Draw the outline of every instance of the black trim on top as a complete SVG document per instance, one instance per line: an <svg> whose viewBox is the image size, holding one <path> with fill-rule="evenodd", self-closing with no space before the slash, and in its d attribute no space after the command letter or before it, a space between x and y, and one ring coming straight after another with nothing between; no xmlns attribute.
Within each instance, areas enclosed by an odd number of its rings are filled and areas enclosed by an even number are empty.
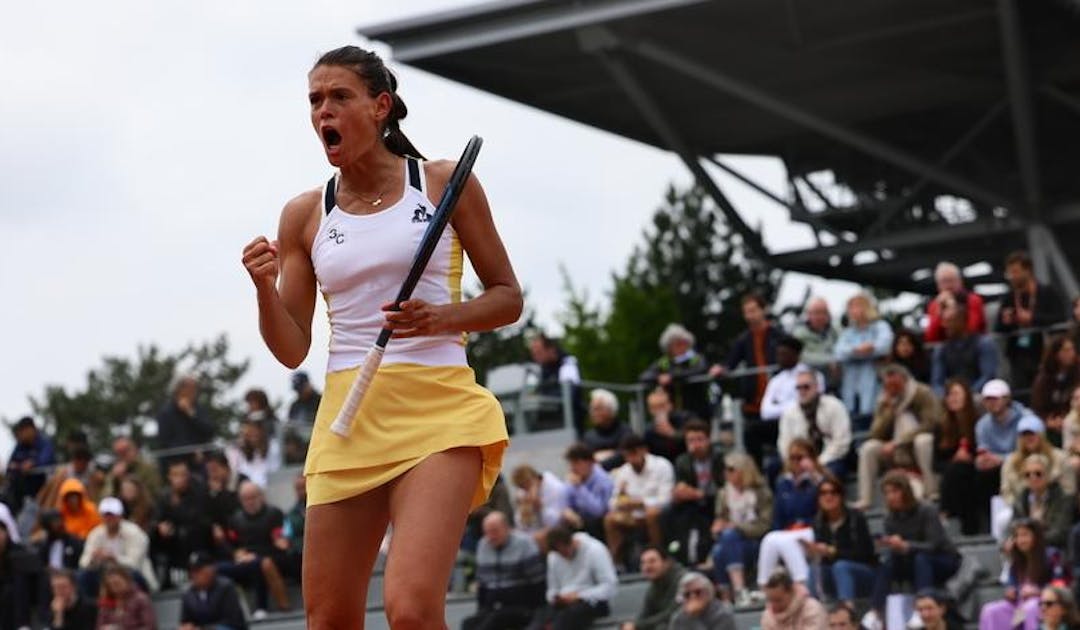
<svg viewBox="0 0 1080 630"><path fill-rule="evenodd" d="M325 186L324 207L324 211L327 216L336 204L336 176L332 176Z"/></svg>
<svg viewBox="0 0 1080 630"><path fill-rule="evenodd" d="M409 179L409 184L419 192L423 192L420 174L420 165L418 159L411 157L406 157L407 162Z"/></svg>

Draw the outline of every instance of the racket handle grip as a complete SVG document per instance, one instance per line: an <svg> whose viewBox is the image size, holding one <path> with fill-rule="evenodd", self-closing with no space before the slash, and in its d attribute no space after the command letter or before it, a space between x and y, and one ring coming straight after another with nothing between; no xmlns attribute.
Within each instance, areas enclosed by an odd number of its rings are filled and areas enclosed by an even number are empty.
<svg viewBox="0 0 1080 630"><path fill-rule="evenodd" d="M336 417L330 427L330 431L342 437L347 437L351 429L352 422L381 362L385 349L376 345L371 348L364 361Z"/></svg>

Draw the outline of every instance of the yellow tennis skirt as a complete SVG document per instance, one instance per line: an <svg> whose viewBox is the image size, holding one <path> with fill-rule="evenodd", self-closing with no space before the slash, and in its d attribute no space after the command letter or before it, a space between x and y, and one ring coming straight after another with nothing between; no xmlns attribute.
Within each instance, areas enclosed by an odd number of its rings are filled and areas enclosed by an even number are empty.
<svg viewBox="0 0 1080 630"><path fill-rule="evenodd" d="M305 465L308 505L331 503L362 494L395 479L432 454L459 447L480 447L483 461L482 476L472 498L472 508L485 503L499 474L508 436L501 406L492 394L477 384L473 370L466 366L426 366L414 364L392 364L380 366L362 402L348 438L331 433L329 428L358 372L358 368L328 373Z"/></svg>

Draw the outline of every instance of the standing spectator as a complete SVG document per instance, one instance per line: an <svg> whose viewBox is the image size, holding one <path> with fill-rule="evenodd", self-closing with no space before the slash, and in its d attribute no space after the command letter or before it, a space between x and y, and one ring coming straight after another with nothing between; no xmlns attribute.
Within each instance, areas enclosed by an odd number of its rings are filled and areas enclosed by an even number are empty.
<svg viewBox="0 0 1080 630"><path fill-rule="evenodd" d="M609 475L594 459L592 450L586 444L578 443L569 448L565 455L570 471L566 477L569 514L566 520L579 529L583 529L595 537L600 537L603 533L603 518L607 511L613 493L614 483Z"/></svg>
<svg viewBox="0 0 1080 630"><path fill-rule="evenodd" d="M643 528L647 532L649 543L655 546L663 545L663 536L660 522L662 511L671 501L674 483L674 470L672 464L666 459L649 454L644 440L639 436L631 434L622 441L620 449L626 462L612 473L615 491L604 519L605 538L612 558L620 559L625 533Z"/></svg>
<svg viewBox="0 0 1080 630"><path fill-rule="evenodd" d="M916 501L908 476L898 470L887 474L881 483L885 501L886 515L883 528L885 533L877 542L884 552L883 559L878 571L872 603L875 611L882 612L893 581L903 579L911 580L916 591L941 585L956 573L960 565L960 556L944 528L937 510L932 504Z"/></svg>
<svg viewBox="0 0 1080 630"><path fill-rule="evenodd" d="M546 605L537 611L528 630L583 630L591 626L593 621L610 613L609 602L615 594L618 580L610 555L601 542L582 532L574 533L564 527L557 527L548 532L547 576Z"/></svg>
<svg viewBox="0 0 1080 630"><path fill-rule="evenodd" d="M847 409L840 400L821 391L818 375L809 368L796 372L795 383L798 400L787 407L779 421L778 452L785 453L794 438L808 439L819 454L819 462L838 478L843 479L847 472L847 460L851 444L851 422Z"/></svg>
<svg viewBox="0 0 1080 630"><path fill-rule="evenodd" d="M247 410L244 416L244 421L257 423L261 428L264 434L270 438L274 437L279 422L264 390L257 388L247 390L244 399L247 406Z"/></svg>
<svg viewBox="0 0 1080 630"><path fill-rule="evenodd" d="M709 367L706 359L694 349L695 339L693 334L681 325L673 323L667 326L660 336L659 343L663 355L640 375L639 380L649 388L660 387L667 392L675 410L689 413L702 419L711 419L712 416L708 390L709 384L707 378Z"/></svg>
<svg viewBox="0 0 1080 630"><path fill-rule="evenodd" d="M211 517L208 497L204 488L193 480L186 461L174 460L169 463L167 474L168 488L157 504L155 523L151 531L151 547L158 566L164 568L167 582L172 568L186 568L192 552L209 550L211 542Z"/></svg>
<svg viewBox="0 0 1080 630"><path fill-rule="evenodd" d="M911 468L914 463L921 473L926 496L936 500L937 490L933 468L934 434L944 415L941 404L929 387L914 380L903 366L889 364L881 370L883 386L868 439L859 449L859 499L855 507L866 510L872 503L872 492L882 465L888 463L897 466Z"/></svg>
<svg viewBox="0 0 1080 630"><path fill-rule="evenodd" d="M813 542L814 534L812 527L817 511L817 490L826 473L819 463L812 445L806 440L797 438L790 443L785 471L777 480L773 516L773 529L762 538L758 562L757 578L759 585L764 587L771 574L782 560L792 579L805 585L809 577L809 568L803 547L804 541Z"/></svg>
<svg viewBox="0 0 1080 630"><path fill-rule="evenodd" d="M314 424L315 417L321 400L321 394L312 386L307 372L299 371L293 374L291 381L291 386L297 397L289 406L288 415L288 422L300 424Z"/></svg>
<svg viewBox="0 0 1080 630"><path fill-rule="evenodd" d="M838 333L833 325L828 305L824 298L814 297L807 302L804 312L804 321L798 324L791 335L803 343L803 360L811 366L826 373L830 385L835 383L839 376L839 368L834 359L834 347L838 338Z"/></svg>
<svg viewBox="0 0 1080 630"><path fill-rule="evenodd" d="M170 399L159 413L157 418L159 430L158 440L161 447L167 449L196 446L209 443L214 438L215 428L211 420L205 416L205 412L198 404L199 386L197 377L190 375L181 375L177 380L172 390ZM159 463L164 467L173 459L185 459L189 464L202 462L202 451L191 453L184 453L160 458Z"/></svg>
<svg viewBox="0 0 1080 630"><path fill-rule="evenodd" d="M976 472L974 464L976 439L974 430L978 414L975 408L973 392L964 381L952 380L945 384L944 415L935 440L935 469L942 472L940 505L943 515L960 519L961 531L966 537L974 535L978 532L980 512L985 512L985 504L980 505L975 502L975 494L971 492Z"/></svg>
<svg viewBox="0 0 1080 630"><path fill-rule="evenodd" d="M860 512L846 508L843 496L843 485L835 479L827 478L818 485L818 512L814 522L814 542L803 543L812 559L814 569L821 577L811 581L811 591L820 597L827 594L853 607L856 597L867 597L871 594L877 560L873 542L865 516ZM823 592L817 592L817 584Z"/></svg>
<svg viewBox="0 0 1080 630"><path fill-rule="evenodd" d="M1065 416L1069 413L1072 392L1080 385L1080 360L1074 340L1068 337L1061 336L1051 341L1032 387L1032 408L1036 414L1045 420L1048 436L1053 444L1059 447L1063 446L1062 436Z"/></svg>
<svg viewBox="0 0 1080 630"><path fill-rule="evenodd" d="M150 598L133 583L132 577L126 568L114 563L110 563L104 567L102 581L103 585L98 607L97 627L101 629L118 630L157 630L157 624L154 609Z"/></svg>
<svg viewBox="0 0 1080 630"><path fill-rule="evenodd" d="M783 569L777 569L764 581L766 602L766 607L762 615L761 630L825 630L827 621L826 611L822 604L808 593L803 585L794 583L793 576Z"/></svg>
<svg viewBox="0 0 1080 630"><path fill-rule="evenodd" d="M1011 391L1007 383L999 379L993 379L982 388L982 403L987 412L976 422L976 435L975 478L969 488L976 506L985 506L990 502L990 498L999 492L1002 479L1002 465L1006 457L1017 448L1020 420L1025 417L1031 417L1038 422L1031 427L1041 425L1041 421L1034 417L1027 408L1011 399ZM979 509L981 531L985 531L986 509Z"/></svg>
<svg viewBox="0 0 1080 630"><path fill-rule="evenodd" d="M266 434L262 423L246 420L241 423L239 437L236 443L226 448L226 453L232 469L240 479L251 480L262 488L266 488L269 481L269 475L281 468L282 460L278 442L273 440Z"/></svg>
<svg viewBox="0 0 1080 630"><path fill-rule="evenodd" d="M628 435L632 434L631 428L618 420L617 415L619 406L617 397L611 392L605 389L593 389L590 395L589 413L593 427L586 432L583 441L593 450L596 460L601 463L605 470L610 470L622 464L622 460L618 453L619 444Z"/></svg>
<svg viewBox="0 0 1080 630"><path fill-rule="evenodd" d="M634 620L625 622L620 625L620 630L668 630L672 617L679 608L680 581L686 573L684 568L661 548L649 546L642 551L640 559L641 574L649 581L649 586L644 598L641 610Z"/></svg>
<svg viewBox="0 0 1080 630"><path fill-rule="evenodd" d="M568 505L568 487L555 475L549 471L540 472L528 465L520 465L512 472L511 479L516 489L515 500L518 526L527 532L531 533L539 546L543 545L546 538L547 531L559 524Z"/></svg>
<svg viewBox="0 0 1080 630"><path fill-rule="evenodd" d="M784 335L783 331L771 324L767 316L768 304L760 294L750 293L742 297L742 313L748 328L734 340L724 365L714 366L709 373L715 377L721 377L740 366L756 370L753 374L742 377L738 380L737 395L742 401L742 410L745 421L744 438L748 452L761 462L765 446L774 444L777 436L776 422L761 422L761 402L768 384L769 377L768 368L776 363L776 348L779 341Z"/></svg>
<svg viewBox="0 0 1080 630"><path fill-rule="evenodd" d="M500 630L524 627L545 601L545 570L543 557L535 541L526 534L511 530L505 514L494 510L483 519L483 536L477 548L477 613L462 622L462 630Z"/></svg>
<svg viewBox="0 0 1080 630"><path fill-rule="evenodd" d="M907 368L916 380L923 382L930 382L931 376L931 362L923 344L922 335L918 332L907 329L901 329L895 334L889 358L891 362L900 364Z"/></svg>
<svg viewBox="0 0 1080 630"><path fill-rule="evenodd" d="M96 625L98 610L94 599L81 595L76 587L75 574L69 569L62 569L52 568L49 572L48 582L51 595L49 599L48 612L49 626L50 630L94 630Z"/></svg>
<svg viewBox="0 0 1080 630"><path fill-rule="evenodd" d="M1001 299L995 330L1008 336L1006 347L1006 356L1010 364L1012 382L1023 385L1033 382L1042 356L1044 332L1040 330L1029 330L1047 327L1065 320L1066 308L1059 294L1052 287L1038 283L1035 277L1031 258L1025 251L1016 251L1007 257L1005 263L1005 277L1011 289Z"/></svg>
<svg viewBox="0 0 1080 630"><path fill-rule="evenodd" d="M675 541L678 548L674 555L681 561L688 564L695 564L705 558L711 545L709 530L712 522L717 492L724 480L724 455L713 449L709 439L709 425L694 418L683 428L687 452L677 458L674 468L676 482L673 490L671 502L664 514L664 528L668 542Z"/></svg>
<svg viewBox="0 0 1080 630"><path fill-rule="evenodd" d="M927 588L916 593L915 600L915 611L921 621L923 630L964 630L965 624L952 607L952 603L947 595L939 589Z"/></svg>
<svg viewBox="0 0 1080 630"><path fill-rule="evenodd" d="M766 390L761 402L761 419L765 421L778 421L785 410L798 400L796 385L796 375L802 371L811 371L809 367L800 362L802 350L802 343L793 337L784 336L776 344L776 361L778 369L769 380ZM812 371L817 375L819 390L824 391L825 387L825 382L818 372Z"/></svg>
<svg viewBox="0 0 1080 630"><path fill-rule="evenodd" d="M679 594L677 601L680 605L671 620L669 630L735 630L735 620L731 612L716 598L715 587L705 575L695 572L690 572L683 576L678 582Z"/></svg>
<svg viewBox="0 0 1080 630"><path fill-rule="evenodd" d="M22 417L12 427L16 443L8 461L7 470L11 507L17 513L21 510L24 498L35 496L45 483L48 472L46 468L56 463L55 449L51 440L40 432L31 417Z"/></svg>
<svg viewBox="0 0 1080 630"><path fill-rule="evenodd" d="M979 630L993 630L1017 627L1015 621L1018 617L1025 619L1024 628L1036 628L1038 624L1039 608L1039 597L1043 588L1047 586L1054 577L1063 573L1061 565L1061 552L1048 548L1043 536L1043 528L1037 521L1022 519L1014 523L1013 532L1007 543L1010 557L1007 585L1003 599L987 603L982 608L979 620Z"/></svg>
<svg viewBox="0 0 1080 630"><path fill-rule="evenodd" d="M532 360L540 367L540 377L535 392L546 397L562 401L562 389L564 382L570 389L570 399L576 439L582 439L585 430L584 426L586 411L580 386L581 378L579 366L576 358L566 352L558 342L541 332L537 332L529 340L529 349ZM561 404L554 423L562 427L563 419Z"/></svg>
<svg viewBox="0 0 1080 630"><path fill-rule="evenodd" d="M981 335L971 335L965 328L966 316L962 305L956 303L944 306L945 333L946 339L934 350L932 370L930 382L936 394L943 397L945 382L950 379L962 379L970 383L973 389L980 390L984 384L998 375L998 353L997 346L989 337Z"/></svg>
<svg viewBox="0 0 1080 630"><path fill-rule="evenodd" d="M1074 597L1067 589L1057 586L1049 586L1042 591L1040 598L1040 623L1039 630L1070 630L1080 627L1080 612L1077 608Z"/></svg>
<svg viewBox="0 0 1080 630"><path fill-rule="evenodd" d="M239 594L231 581L217 574L215 563L211 555L204 552L196 552L191 555L188 565L190 578L190 584L181 598L180 630L247 630L248 626L239 599Z"/></svg>
<svg viewBox="0 0 1080 630"><path fill-rule="evenodd" d="M646 399L647 406L651 421L645 431L644 436L650 452L672 461L686 450L683 436L684 425L695 417L691 413L675 409L671 401L669 393L661 387L657 387L650 392Z"/></svg>
<svg viewBox="0 0 1080 630"><path fill-rule="evenodd" d="M95 505L87 498L85 488L77 479L66 479L60 484L58 506L66 531L81 540L85 540L91 531L101 523L101 518Z"/></svg>
<svg viewBox="0 0 1080 630"><path fill-rule="evenodd" d="M154 500L138 478L134 476L129 476L120 481L118 497L122 502L127 519L143 530L149 533L155 510Z"/></svg>
<svg viewBox="0 0 1080 630"><path fill-rule="evenodd" d="M302 560L304 537L306 526L307 498L306 478L301 472L294 479L293 484L295 499L293 506L284 516L283 534L288 543L288 548L284 550L285 556L281 564L281 570L284 576L300 582L302 574Z"/></svg>
<svg viewBox="0 0 1080 630"><path fill-rule="evenodd" d="M115 460L106 479L103 491L105 496L120 496L120 481L129 476L133 476L139 479L151 497L156 497L160 493L161 485L161 476L157 467L152 461L142 455L139 448L134 441L126 437L116 438L113 444L113 452Z"/></svg>
<svg viewBox="0 0 1080 630"><path fill-rule="evenodd" d="M1034 454L1027 457L1024 463L1024 475L1027 487L1018 495L1013 507L1013 524L1026 519L1036 522L1041 526L1040 538L1044 539L1047 546L1059 551L1068 548L1070 530L1075 519L1076 505L1075 494L1066 494L1059 483L1049 478L1049 467L1047 458L1041 454Z"/></svg>
<svg viewBox="0 0 1080 630"><path fill-rule="evenodd" d="M881 319L870 296L865 293L858 293L847 301L848 326L842 330L834 350L836 359L841 363L843 374L841 397L851 414L857 419L869 417L877 400L878 384L876 369L877 362L887 356L890 351L894 335L888 323Z"/></svg>
<svg viewBox="0 0 1080 630"><path fill-rule="evenodd" d="M721 585L723 598L743 607L751 605L751 599L746 588L745 565L756 563L758 543L772 525L773 509L772 493L753 460L746 453L736 453L728 454L726 461L726 481L716 496L715 517L711 529L716 541L711 552L714 568L714 581Z"/></svg>
<svg viewBox="0 0 1080 630"><path fill-rule="evenodd" d="M241 483L238 493L241 507L229 520L223 550L231 556L232 562L218 563L219 572L237 582L254 587L257 607L253 617L257 620L265 617L271 594L280 611L290 610L290 602L279 567L283 550L289 546L283 535L284 514L277 508L266 504L262 489L250 480Z"/></svg>
<svg viewBox="0 0 1080 630"><path fill-rule="evenodd" d="M942 262L936 267L934 276L938 293L929 303L927 307L928 323L925 334L925 341L930 342L942 341L945 336L941 310L948 303L957 303L963 305L966 313L966 331L972 335L984 335L987 330L983 299L976 293L967 289L964 285L960 270L954 263Z"/></svg>
<svg viewBox="0 0 1080 630"><path fill-rule="evenodd" d="M149 540L147 534L131 521L124 519L123 505L117 497L107 497L101 500L98 510L104 522L92 530L87 538L79 563L80 568L79 581L83 594L92 594L97 592L103 569L111 563L116 563L132 573L140 584L145 584L152 590L157 590L157 582L149 557Z"/></svg>
<svg viewBox="0 0 1080 630"><path fill-rule="evenodd" d="M5 522L0 521L0 627L4 630L13 630L17 628L30 628L30 595L32 591L32 577L38 570L36 559L32 553L20 544L14 541L14 533Z"/></svg>
<svg viewBox="0 0 1080 630"><path fill-rule="evenodd" d="M1067 458L1061 450L1056 448L1046 439L1044 425L1039 419L1033 416L1024 416L1017 425L1018 436L1016 448L1003 462L1001 469L1000 501L995 499L992 503L993 532L999 540L1004 537L1008 524L1014 517L1011 508L1021 499L1021 495L1030 484L1032 480L1027 477L1028 458L1032 455L1041 455L1046 462L1044 484L1059 484L1064 493L1071 496L1075 494L1075 476L1067 474L1068 468Z"/></svg>

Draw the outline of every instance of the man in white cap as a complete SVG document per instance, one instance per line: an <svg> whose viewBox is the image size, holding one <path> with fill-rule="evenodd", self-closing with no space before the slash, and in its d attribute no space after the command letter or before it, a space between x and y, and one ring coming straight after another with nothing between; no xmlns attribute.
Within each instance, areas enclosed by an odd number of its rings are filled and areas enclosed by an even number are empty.
<svg viewBox="0 0 1080 630"><path fill-rule="evenodd" d="M125 508L118 497L105 497L99 503L98 510L103 522L89 532L79 563L80 570L79 579L80 591L87 596L96 596L100 577L100 570L105 562L114 561L131 570L134 579L140 584L156 590L157 584L148 553L149 541L147 534L134 523L123 518Z"/></svg>

